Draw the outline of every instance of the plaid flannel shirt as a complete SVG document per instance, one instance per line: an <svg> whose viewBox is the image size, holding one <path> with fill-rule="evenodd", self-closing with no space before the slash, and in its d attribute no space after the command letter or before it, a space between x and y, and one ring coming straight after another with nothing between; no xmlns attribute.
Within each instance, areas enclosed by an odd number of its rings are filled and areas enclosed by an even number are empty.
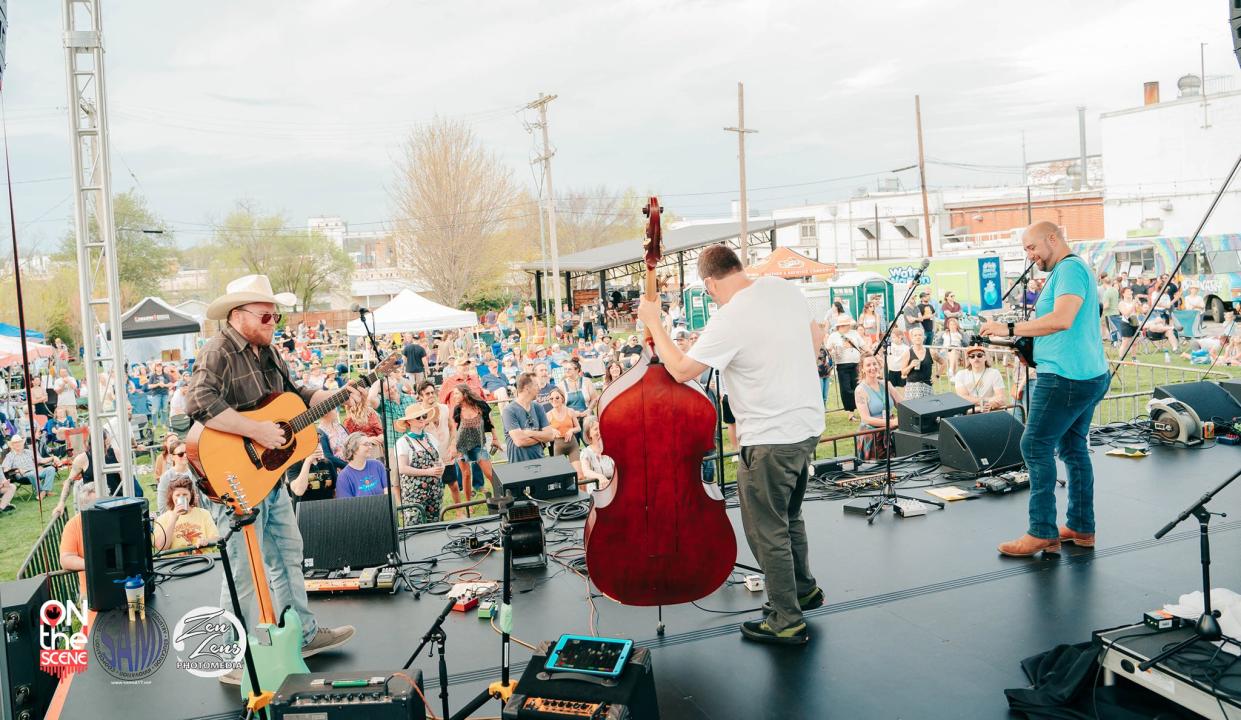
<svg viewBox="0 0 1241 720"><path fill-rule="evenodd" d="M204 423L229 408L241 411L252 409L272 393L288 391L295 392L309 405L316 390L312 388L298 386L292 380L284 363L271 346L260 348L257 355L250 350L249 344L232 326L226 326L221 333L207 341L198 354L186 396L186 412L196 421Z"/></svg>

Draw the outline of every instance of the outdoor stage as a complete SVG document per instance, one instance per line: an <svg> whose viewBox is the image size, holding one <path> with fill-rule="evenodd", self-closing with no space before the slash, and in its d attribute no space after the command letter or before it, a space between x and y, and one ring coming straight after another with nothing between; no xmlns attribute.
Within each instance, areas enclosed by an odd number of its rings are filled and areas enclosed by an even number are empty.
<svg viewBox="0 0 1241 720"><path fill-rule="evenodd" d="M1025 531L1026 491L953 503L924 517L902 519L886 511L870 527L862 517L842 514L840 502L814 501L805 506L814 569L828 604L807 614L812 641L803 648L774 647L742 641L736 624L757 614L717 615L689 605L664 608L665 636L656 637L656 609L623 607L598 597L598 635L631 638L652 651L654 677L663 718L816 718L833 717L1008 718L1004 689L1028 685L1018 661L1059 644L1089 641L1092 631L1140 621L1142 613L1201 587L1196 521L1189 520L1159 542L1153 532L1239 467L1241 449L1222 446L1200 450L1156 449L1143 460L1107 457L1094 447L1099 544L1093 551L1067 546L1057 561L1009 559L998 556L994 546ZM441 596L401 594L311 599L321 624L356 624L359 634L342 652L310 658L311 670L379 670L400 668L445 602ZM148 686L118 686L96 665L72 681L60 718L127 717L154 718L237 718L237 691L177 669L171 656ZM589 634L584 581L554 563L544 573L516 575L514 636L533 644L567 632ZM473 613L451 615L445 624L452 710L458 709L499 675L499 636ZM1231 514L1212 522L1215 586L1241 589L1241 513L1240 483L1223 491L1209 508ZM162 584L154 605L172 625L189 608L218 601L219 566L207 575ZM705 609L734 610L757 607L764 598L732 584L699 602ZM437 554L448 539L443 531L408 539L409 559ZM424 653L416 664L425 674L426 693L439 714L435 660ZM498 552L478 567L488 579L501 577ZM529 653L514 643L514 676L519 676ZM734 509L741 563L752 563ZM451 559L438 569L464 568L473 561ZM477 716L498 716L497 703L490 703ZM1065 502L1063 487L1057 491L1061 518Z"/></svg>

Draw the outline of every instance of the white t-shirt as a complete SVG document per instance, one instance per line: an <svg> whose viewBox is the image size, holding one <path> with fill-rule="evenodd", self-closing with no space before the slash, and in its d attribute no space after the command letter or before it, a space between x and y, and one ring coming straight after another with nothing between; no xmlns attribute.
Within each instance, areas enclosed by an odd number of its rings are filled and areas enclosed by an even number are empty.
<svg viewBox="0 0 1241 720"><path fill-rule="evenodd" d="M820 435L824 429L824 410L816 363L816 353L810 327L812 315L805 297L792 283L776 278L764 277L756 280L713 313L699 340L687 353L694 360L720 370L728 389L730 406L737 420L738 439L741 446L796 443Z"/></svg>
<svg viewBox="0 0 1241 720"><path fill-rule="evenodd" d="M1205 310L1205 299L1200 295L1187 296L1182 298L1182 303L1186 310Z"/></svg>
<svg viewBox="0 0 1241 720"><path fill-rule="evenodd" d="M981 374L977 374L972 370L968 368L958 371L953 380L955 386L964 388L971 396L984 399L993 397L997 386L1002 394L1004 390L1004 380L996 368L985 368Z"/></svg>
<svg viewBox="0 0 1241 720"><path fill-rule="evenodd" d="M856 330L850 330L843 334L838 331L833 331L828 337L826 343L827 348L831 351L837 363L847 364L860 362L860 350L865 347L863 340Z"/></svg>

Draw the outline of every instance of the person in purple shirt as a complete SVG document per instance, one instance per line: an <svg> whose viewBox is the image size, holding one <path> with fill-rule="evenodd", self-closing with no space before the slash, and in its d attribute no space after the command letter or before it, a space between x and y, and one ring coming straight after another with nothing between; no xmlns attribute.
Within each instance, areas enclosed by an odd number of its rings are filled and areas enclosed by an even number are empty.
<svg viewBox="0 0 1241 720"><path fill-rule="evenodd" d="M335 498L340 498L384 494L388 493L388 482L384 465L377 460L369 459L376 440L360 432L354 432L348 436L344 444L343 453L348 460L347 465L338 472Z"/></svg>

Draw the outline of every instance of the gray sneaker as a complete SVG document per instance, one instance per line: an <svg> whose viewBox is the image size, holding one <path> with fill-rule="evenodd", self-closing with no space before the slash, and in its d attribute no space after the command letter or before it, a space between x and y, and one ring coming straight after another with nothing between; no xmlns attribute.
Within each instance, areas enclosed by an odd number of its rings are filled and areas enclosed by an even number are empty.
<svg viewBox="0 0 1241 720"><path fill-rule="evenodd" d="M321 652L334 649L345 644L355 635L356 631L352 625L346 625L335 628L329 628L320 626L310 642L302 646L302 658L310 657Z"/></svg>
<svg viewBox="0 0 1241 720"><path fill-rule="evenodd" d="M242 682L242 678L243 668L237 668L230 671L227 674L219 676L219 683L232 686L240 686Z"/></svg>

